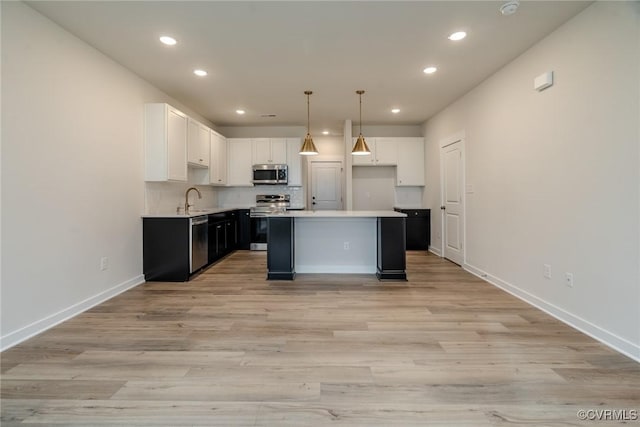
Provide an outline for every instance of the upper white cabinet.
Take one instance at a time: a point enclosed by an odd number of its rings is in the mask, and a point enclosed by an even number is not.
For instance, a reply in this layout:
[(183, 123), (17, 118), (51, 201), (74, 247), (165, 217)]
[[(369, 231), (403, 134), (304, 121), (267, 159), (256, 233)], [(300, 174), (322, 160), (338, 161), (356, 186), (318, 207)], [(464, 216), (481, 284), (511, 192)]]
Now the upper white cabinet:
[(193, 119), (189, 118), (188, 121), (187, 158), (189, 165), (200, 167), (206, 167), (209, 165), (210, 151), (210, 136), (211, 130), (206, 126)]
[[(371, 151), (371, 155), (363, 155), (353, 156), (353, 165), (372, 166), (393, 166), (397, 164), (398, 151), (396, 138), (376, 137), (378, 138), (364, 138), (368, 146)], [(353, 145), (355, 145), (357, 138), (353, 138)]]
[(227, 186), (253, 186), (252, 181), (252, 173), (253, 157), (252, 140), (247, 138), (227, 138), (228, 165), (227, 174)]
[(293, 187), (298, 187), (303, 185), (302, 180), (302, 157), (299, 153), (302, 143), (300, 138), (286, 138), (287, 159), (286, 163), (288, 166), (288, 186)]
[(287, 147), (285, 138), (255, 138), (251, 140), (252, 144), (252, 158), (253, 164), (285, 164), (287, 161)]
[[(424, 139), (421, 137), (373, 137), (365, 139), (371, 151), (371, 155), (361, 156), (353, 156), (353, 166), (397, 166), (396, 173), (396, 186), (425, 186), (424, 155)], [(355, 145), (356, 138), (352, 141)]]
[(210, 131), (210, 153), (209, 170), (210, 184), (215, 185), (227, 185), (227, 164), (228, 160), (227, 151), (227, 141), (225, 137), (214, 131)]
[(145, 181), (187, 181), (187, 139), (188, 117), (183, 113), (166, 103), (145, 104)]
[(397, 138), (398, 142), (397, 161), (396, 182), (397, 186), (425, 186), (425, 171), (424, 164), (425, 160), (424, 149), (424, 139), (420, 137), (415, 138)]

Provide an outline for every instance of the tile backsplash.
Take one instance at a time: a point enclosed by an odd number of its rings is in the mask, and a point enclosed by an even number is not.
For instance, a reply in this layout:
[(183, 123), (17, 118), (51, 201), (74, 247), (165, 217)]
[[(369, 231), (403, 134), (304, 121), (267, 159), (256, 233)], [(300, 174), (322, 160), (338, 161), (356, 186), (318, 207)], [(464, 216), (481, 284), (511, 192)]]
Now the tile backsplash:
[[(185, 202), (185, 193), (188, 188), (195, 185), (188, 183), (163, 182), (145, 182), (145, 214), (169, 214), (176, 213), (176, 208), (179, 206), (183, 207)], [(192, 192), (189, 197), (189, 201), (195, 209), (202, 209), (218, 207), (218, 202), (217, 191), (215, 187), (202, 185), (196, 185), (203, 198), (199, 200), (196, 193)]]
[(145, 214), (174, 214), (178, 206), (183, 207), (185, 200), (185, 191), (192, 186), (196, 186), (202, 195), (202, 199), (198, 199), (196, 194), (192, 192), (189, 197), (190, 204), (196, 209), (249, 207), (255, 205), (256, 194), (289, 194), (291, 198), (291, 207), (305, 207), (304, 191), (301, 187), (273, 186), (239, 187), (216, 187), (204, 185), (195, 185), (191, 183), (161, 182), (145, 182)]
[(246, 187), (218, 188), (218, 206), (223, 208), (230, 207), (238, 207), (251, 206), (255, 205), (256, 195), (261, 194), (289, 194), (291, 199), (290, 203), (292, 207), (305, 207), (305, 201), (304, 190), (300, 187), (289, 187), (282, 185), (261, 185), (263, 186)]

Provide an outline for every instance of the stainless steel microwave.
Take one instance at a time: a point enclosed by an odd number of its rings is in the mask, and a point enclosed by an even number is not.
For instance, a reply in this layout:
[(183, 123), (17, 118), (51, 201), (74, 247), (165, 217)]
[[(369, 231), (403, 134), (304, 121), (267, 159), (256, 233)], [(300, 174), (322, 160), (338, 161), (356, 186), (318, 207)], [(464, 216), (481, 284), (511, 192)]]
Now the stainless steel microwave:
[(288, 185), (288, 168), (286, 164), (257, 164), (252, 166), (253, 174), (252, 182), (256, 185), (260, 185), (267, 184), (272, 185), (279, 184)]

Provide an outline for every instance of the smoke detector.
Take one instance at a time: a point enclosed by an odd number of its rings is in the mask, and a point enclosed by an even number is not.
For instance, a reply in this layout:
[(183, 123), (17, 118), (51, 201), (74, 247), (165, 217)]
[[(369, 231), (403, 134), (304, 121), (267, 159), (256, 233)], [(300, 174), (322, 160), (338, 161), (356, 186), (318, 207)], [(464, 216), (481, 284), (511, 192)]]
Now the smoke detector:
[(499, 9), (502, 15), (506, 16), (514, 14), (517, 10), (520, 4), (518, 0), (511, 0), (502, 5)]

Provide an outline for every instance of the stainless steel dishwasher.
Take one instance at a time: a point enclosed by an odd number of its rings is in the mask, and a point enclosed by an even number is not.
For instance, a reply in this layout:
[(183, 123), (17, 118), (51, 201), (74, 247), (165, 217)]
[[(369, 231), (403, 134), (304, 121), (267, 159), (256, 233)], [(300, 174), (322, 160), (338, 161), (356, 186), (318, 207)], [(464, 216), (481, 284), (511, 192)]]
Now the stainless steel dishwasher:
[(208, 261), (208, 216), (197, 216), (199, 217), (190, 218), (191, 231), (190, 236), (190, 274), (205, 266)]

